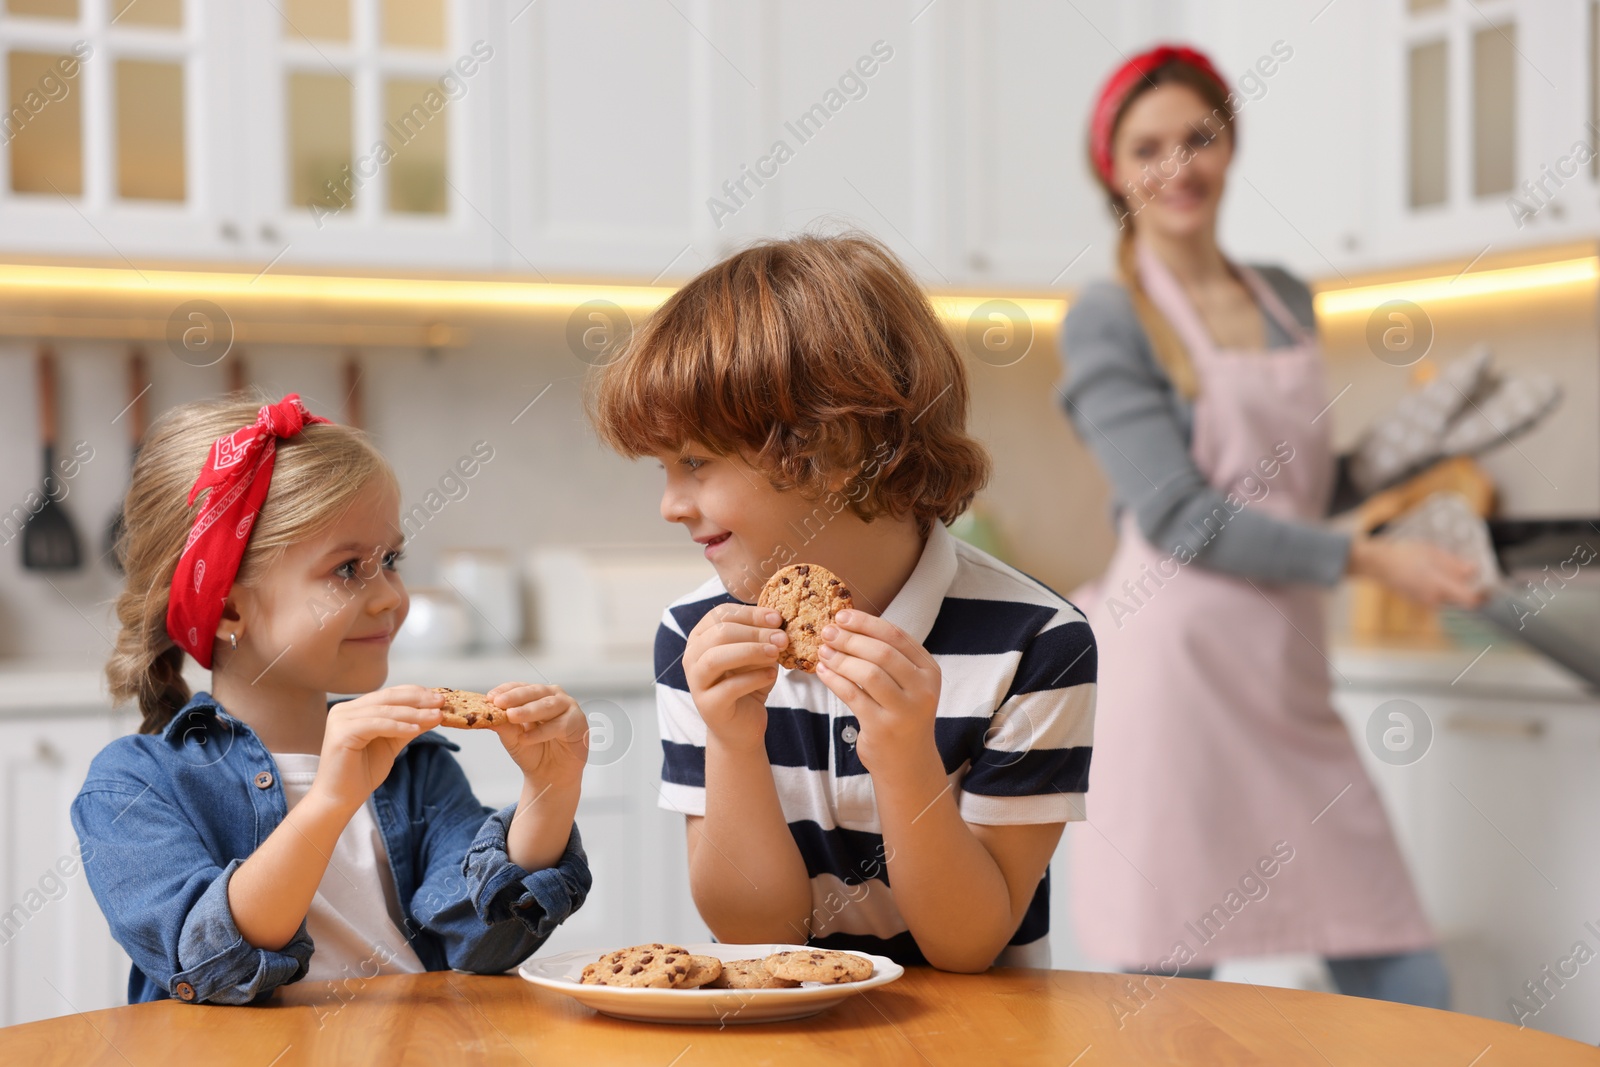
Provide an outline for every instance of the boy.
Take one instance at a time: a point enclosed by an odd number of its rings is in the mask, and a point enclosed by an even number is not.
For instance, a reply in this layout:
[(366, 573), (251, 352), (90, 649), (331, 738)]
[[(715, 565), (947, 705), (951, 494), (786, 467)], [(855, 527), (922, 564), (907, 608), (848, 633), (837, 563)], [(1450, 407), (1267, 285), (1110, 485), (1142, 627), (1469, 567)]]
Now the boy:
[[(992, 965), (1048, 966), (1048, 864), (1066, 821), (1084, 818), (1097, 662), (1088, 625), (1071, 603), (1039, 584), (946, 532), (988, 478), (989, 457), (965, 429), (967, 385), (961, 360), (923, 293), (892, 254), (868, 236), (848, 235), (767, 242), (736, 254), (692, 280), (651, 317), (598, 382), (594, 415), (601, 438), (625, 456), (655, 456), (667, 473), (660, 513), (702, 545), (718, 576), (666, 609), (656, 642), (658, 704), (664, 751), (662, 805), (686, 814), (691, 890), (706, 924), (725, 943), (796, 943), (861, 950), (956, 971), (981, 971)], [(795, 561), (822, 565), (846, 582), (856, 603), (827, 628), (816, 674), (780, 669), (781, 619), (752, 605), (772, 571)]]

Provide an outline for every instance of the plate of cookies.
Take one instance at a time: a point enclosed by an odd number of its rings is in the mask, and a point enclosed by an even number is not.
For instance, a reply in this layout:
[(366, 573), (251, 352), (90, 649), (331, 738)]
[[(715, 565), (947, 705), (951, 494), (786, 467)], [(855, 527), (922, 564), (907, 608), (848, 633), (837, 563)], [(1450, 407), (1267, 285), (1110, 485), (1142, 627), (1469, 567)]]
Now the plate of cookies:
[(602, 1014), (637, 1021), (713, 1024), (772, 1022), (813, 1016), (856, 994), (894, 982), (905, 969), (886, 957), (864, 953), (779, 944), (746, 945), (715, 943), (674, 944), (650, 943), (604, 952), (585, 950), (529, 959), (518, 969), (522, 977), (536, 985), (565, 994)]

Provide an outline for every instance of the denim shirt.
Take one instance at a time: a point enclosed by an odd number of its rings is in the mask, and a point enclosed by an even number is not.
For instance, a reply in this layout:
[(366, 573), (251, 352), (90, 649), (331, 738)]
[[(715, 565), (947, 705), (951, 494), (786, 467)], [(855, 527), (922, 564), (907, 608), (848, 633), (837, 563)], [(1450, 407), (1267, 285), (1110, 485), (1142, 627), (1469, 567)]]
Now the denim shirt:
[[(203, 692), (196, 694), (159, 735), (139, 734), (117, 738), (96, 756), (71, 810), (89, 884), (116, 940), (133, 960), (128, 992), (130, 1004), (173, 997), (194, 1003), (243, 1004), (265, 1001), (277, 987), (305, 976), (314, 947), (305, 923), (281, 950), (256, 948), (243, 939), (227, 901), (230, 877), (284, 819), (287, 809), (276, 763), (252, 730)], [(414, 738), (399, 753), (388, 776), (368, 800), (382, 836), (404, 919), (402, 933), (427, 969), (501, 974), (529, 956), (583, 903), (592, 879), (576, 825), (556, 867), (529, 872), (510, 862), (506, 836), (516, 805), (497, 811), (479, 804), (452, 752), (460, 747), (432, 731)]]

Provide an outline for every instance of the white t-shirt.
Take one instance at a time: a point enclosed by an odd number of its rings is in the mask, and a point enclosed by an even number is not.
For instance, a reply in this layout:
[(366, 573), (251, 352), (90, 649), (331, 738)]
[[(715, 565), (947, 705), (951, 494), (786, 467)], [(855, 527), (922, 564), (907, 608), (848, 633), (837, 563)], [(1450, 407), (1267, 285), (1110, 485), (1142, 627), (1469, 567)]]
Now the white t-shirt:
[[(336, 843), (326, 871), (309, 908), (306, 927), (315, 945), (306, 980), (329, 980), (350, 977), (370, 978), (379, 973), (417, 973), (427, 970), (400, 931), (404, 918), (389, 866), (386, 849), (369, 800), (353, 816)], [(319, 754), (273, 753), (289, 811), (305, 796), (314, 779), (320, 759)]]

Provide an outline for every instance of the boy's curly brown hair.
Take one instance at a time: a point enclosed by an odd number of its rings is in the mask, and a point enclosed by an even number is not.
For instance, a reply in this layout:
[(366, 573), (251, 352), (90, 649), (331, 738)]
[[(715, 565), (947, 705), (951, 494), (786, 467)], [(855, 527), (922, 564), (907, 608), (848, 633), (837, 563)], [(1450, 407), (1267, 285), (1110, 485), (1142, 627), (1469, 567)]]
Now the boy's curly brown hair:
[(819, 498), (870, 466), (873, 472), (865, 493), (851, 493), (850, 507), (863, 519), (914, 516), (925, 529), (935, 518), (949, 524), (965, 510), (989, 477), (990, 461), (984, 447), (965, 430), (969, 390), (963, 363), (923, 291), (891, 251), (869, 235), (850, 233), (763, 241), (702, 272), (667, 300), (627, 342), (616, 359), (601, 370), (591, 394), (590, 415), (603, 442), (627, 457), (677, 453), (697, 444), (721, 455), (738, 455), (763, 472), (778, 489), (798, 489), (809, 498)]

